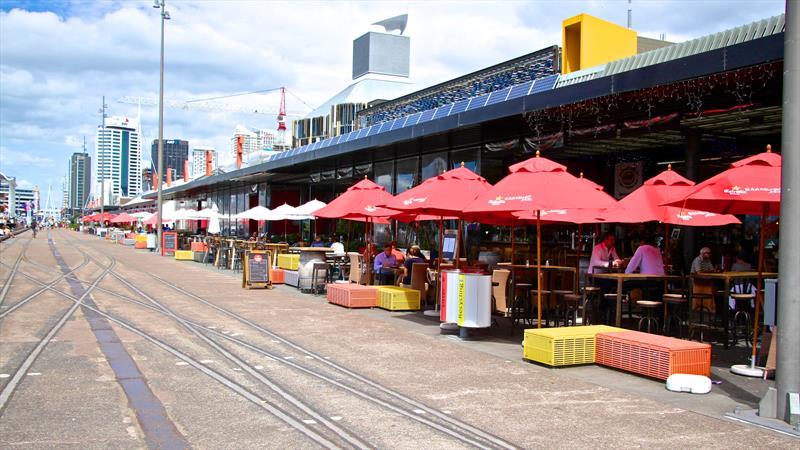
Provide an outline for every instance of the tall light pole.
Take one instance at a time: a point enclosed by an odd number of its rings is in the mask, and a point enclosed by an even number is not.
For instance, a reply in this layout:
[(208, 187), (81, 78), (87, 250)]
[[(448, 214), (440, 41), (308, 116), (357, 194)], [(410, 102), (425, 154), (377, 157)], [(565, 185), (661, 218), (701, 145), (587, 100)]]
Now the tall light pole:
[(105, 157), (106, 129), (105, 124), (107, 106), (104, 95), (102, 98), (102, 106), (98, 112), (100, 112), (102, 116), (102, 123), (101, 142), (98, 148), (101, 157), (99, 158), (98, 163), (100, 166), (99, 174), (101, 181), (101, 199), (100, 204), (101, 208), (101, 226), (104, 213), (104, 205), (105, 201), (104, 194), (105, 169), (104, 165)]
[(158, 159), (157, 166), (157, 219), (156, 223), (157, 235), (157, 239), (156, 248), (158, 254), (161, 250), (162, 230), (162, 219), (163, 201), (162, 184), (161, 180), (163, 172), (163, 134), (164, 92), (164, 37), (165, 21), (170, 19), (169, 12), (165, 10), (165, 0), (154, 0), (153, 7), (161, 10), (161, 30), (160, 53), (160, 80), (159, 101), (158, 150), (157, 155)]

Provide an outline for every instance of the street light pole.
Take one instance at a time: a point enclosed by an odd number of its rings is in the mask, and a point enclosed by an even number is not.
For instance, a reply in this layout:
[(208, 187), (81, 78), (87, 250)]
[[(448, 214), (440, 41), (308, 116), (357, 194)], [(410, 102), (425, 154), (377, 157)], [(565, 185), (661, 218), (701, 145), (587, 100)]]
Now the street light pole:
[(164, 92), (164, 37), (165, 21), (170, 19), (170, 15), (165, 9), (165, 0), (154, 0), (153, 7), (161, 10), (161, 30), (160, 53), (160, 78), (159, 101), (158, 150), (157, 155), (158, 159), (157, 164), (157, 219), (156, 223), (157, 235), (156, 249), (157, 253), (161, 251), (162, 233), (162, 229), (163, 195), (162, 191), (163, 157), (163, 134)]

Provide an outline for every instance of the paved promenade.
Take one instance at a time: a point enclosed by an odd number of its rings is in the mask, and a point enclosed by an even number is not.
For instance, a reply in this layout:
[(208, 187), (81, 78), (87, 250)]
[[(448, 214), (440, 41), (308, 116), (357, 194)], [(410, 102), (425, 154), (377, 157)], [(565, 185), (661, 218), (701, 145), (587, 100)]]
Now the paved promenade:
[(797, 440), (721, 418), (712, 417), (612, 387), (600, 380), (576, 376), (521, 361), (521, 348), (516, 358), (501, 357), (406, 325), (382, 311), (350, 311), (282, 286), (272, 290), (242, 290), (240, 279), (192, 262), (179, 262), (69, 231), (55, 230), (32, 239), (29, 232), (1, 244), (0, 280), (9, 285), (0, 292), (0, 448), (237, 448), (405, 448), (409, 449), (498, 448), (797, 448)]

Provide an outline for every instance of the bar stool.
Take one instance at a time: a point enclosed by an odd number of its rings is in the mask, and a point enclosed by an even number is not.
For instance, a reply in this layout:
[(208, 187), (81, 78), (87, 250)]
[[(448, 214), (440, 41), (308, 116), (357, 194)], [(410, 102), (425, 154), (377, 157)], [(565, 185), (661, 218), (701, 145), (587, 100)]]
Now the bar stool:
[(529, 306), (531, 302), (530, 292), (534, 285), (530, 283), (514, 283), (514, 303), (512, 307), (512, 324), (519, 320), (524, 321), (531, 318), (529, 314)]
[(325, 294), (326, 287), (325, 289), (326, 284), (330, 281), (329, 270), (330, 272), (330, 264), (321, 262), (317, 262), (312, 264), (312, 269), (311, 290), (314, 295), (319, 294), (318, 289), (320, 285), (324, 288), (320, 291)]
[[(542, 306), (542, 316), (546, 325), (550, 324), (549, 323), (549, 307), (548, 309), (549, 298), (553, 291), (547, 290), (541, 290)], [(529, 291), (529, 303), (530, 311), (531, 323), (533, 323), (534, 314), (532, 313), (538, 309), (538, 302), (537, 297), (539, 290), (532, 286)]]
[(583, 295), (569, 292), (571, 293), (562, 294), (562, 301), (564, 305), (564, 325), (569, 326), (570, 318), (573, 326), (577, 325), (578, 314), (579, 310), (582, 305)]
[[(603, 299), (610, 301), (612, 305), (616, 308), (616, 304), (617, 294), (615, 293), (607, 293), (603, 295)], [(623, 293), (620, 306), (621, 310), (627, 302), (628, 304), (629, 298), (627, 293)], [(612, 323), (612, 318), (607, 316), (611, 313), (612, 309), (608, 307), (605, 319), (606, 323), (608, 324)], [(630, 313), (629, 316), (630, 319)]]
[(567, 322), (566, 318), (568, 309), (565, 300), (564, 296), (568, 294), (572, 294), (575, 292), (571, 290), (556, 289), (551, 290), (551, 295), (555, 297), (556, 301), (556, 317), (555, 324), (557, 327), (560, 319), (564, 318), (564, 323), (566, 327)]
[[(651, 329), (658, 331), (659, 326), (657, 317), (653, 315), (653, 311), (659, 310), (662, 306), (662, 302), (658, 301), (644, 300), (640, 300), (635, 303), (646, 311), (646, 316), (641, 317), (638, 326), (638, 330), (642, 332), (643, 325), (647, 323), (647, 333), (652, 333)], [(653, 323), (656, 325), (653, 327)]]
[(671, 335), (673, 322), (677, 327), (677, 337), (682, 338), (683, 334), (683, 313), (685, 308), (688, 303), (688, 299), (682, 294), (668, 293), (663, 295), (664, 310), (665, 314), (663, 331), (664, 335)]
[(735, 346), (738, 341), (738, 332), (740, 327), (744, 329), (743, 336), (744, 341), (748, 346), (752, 346), (752, 319), (750, 313), (751, 302), (756, 298), (755, 294), (749, 293), (731, 293), (730, 296), (735, 302), (735, 313), (732, 325), (732, 345)]
[(599, 312), (599, 297), (601, 290), (599, 287), (591, 286), (585, 286), (582, 290), (582, 310), (583, 314), (582, 321), (583, 325), (595, 324), (595, 322), (599, 322), (598, 318)]

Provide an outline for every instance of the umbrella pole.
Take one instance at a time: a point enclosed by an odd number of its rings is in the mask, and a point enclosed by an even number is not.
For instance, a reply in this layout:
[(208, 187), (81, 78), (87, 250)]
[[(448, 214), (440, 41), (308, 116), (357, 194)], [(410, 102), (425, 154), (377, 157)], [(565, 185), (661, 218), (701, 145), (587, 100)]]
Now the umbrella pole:
[(455, 258), (455, 268), (458, 269), (460, 265), (459, 262), (460, 256), (461, 238), (462, 232), (461, 227), (462, 229), (462, 222), (460, 218), (457, 222), (458, 229), (457, 230), (457, 238), (455, 252), (454, 254)]
[(443, 221), (443, 217), (440, 216), (439, 229), (439, 250), (438, 254), (439, 260), (438, 269), (437, 302), (435, 307), (437, 312), (439, 310), (440, 302), (444, 300), (441, 298), (442, 282), (443, 278), (442, 274), (443, 254), (443, 244), (444, 234)]
[(576, 266), (576, 275), (574, 287), (575, 287), (574, 292), (579, 292), (580, 286), (580, 267), (582, 244), (582, 225), (578, 223), (578, 238), (577, 243)]
[(288, 243), (287, 236), (287, 222), (285, 218), (284, 223), (284, 241), (287, 241)]
[(511, 246), (511, 262), (512, 266), (514, 264), (515, 248), (514, 229), (515, 227), (514, 221), (512, 218), (511, 227), (511, 234), (510, 238)]
[(542, 291), (541, 286), (542, 279), (541, 264), (541, 233), (540, 210), (537, 210), (537, 328), (541, 328), (541, 305), (542, 307), (541, 294)]
[[(764, 248), (766, 220), (768, 212), (768, 205), (764, 203), (761, 216), (760, 228), (759, 247), (758, 270), (756, 300), (754, 318), (754, 328), (752, 342), (751, 369), (755, 366), (757, 351), (757, 342), (759, 327), (759, 309), (762, 304), (762, 278), (764, 262)], [(729, 296), (729, 293), (724, 294)]]
[(668, 223), (665, 223), (665, 240), (664, 251), (665, 257), (666, 255), (665, 262), (670, 265), (671, 260), (670, 256), (669, 247), (670, 232)]

